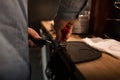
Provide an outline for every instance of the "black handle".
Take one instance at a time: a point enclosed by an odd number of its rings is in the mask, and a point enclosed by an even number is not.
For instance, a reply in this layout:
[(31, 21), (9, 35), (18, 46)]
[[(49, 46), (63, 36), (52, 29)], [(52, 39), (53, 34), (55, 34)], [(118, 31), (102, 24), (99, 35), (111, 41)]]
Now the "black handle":
[(29, 36), (29, 40), (30, 39), (37, 45), (46, 45), (44, 44), (49, 43), (51, 42), (43, 39), (37, 38), (36, 39), (31, 36)]

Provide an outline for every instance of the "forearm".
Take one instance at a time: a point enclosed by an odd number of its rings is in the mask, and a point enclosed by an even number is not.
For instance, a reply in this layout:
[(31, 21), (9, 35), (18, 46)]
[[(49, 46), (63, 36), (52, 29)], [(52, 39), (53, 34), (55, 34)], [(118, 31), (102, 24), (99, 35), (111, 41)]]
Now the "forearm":
[(76, 19), (76, 17), (83, 5), (85, 1), (86, 0), (61, 0), (60, 4), (57, 15), (58, 16), (63, 19), (65, 20), (69, 20), (70, 21)]

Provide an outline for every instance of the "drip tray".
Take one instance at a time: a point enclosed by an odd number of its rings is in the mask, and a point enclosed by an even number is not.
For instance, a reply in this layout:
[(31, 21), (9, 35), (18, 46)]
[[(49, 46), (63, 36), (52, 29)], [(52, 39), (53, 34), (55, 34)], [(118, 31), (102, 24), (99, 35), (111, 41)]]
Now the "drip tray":
[(101, 57), (102, 53), (101, 51), (95, 49), (83, 42), (77, 41), (69, 41), (67, 44), (66, 48), (68, 53), (69, 54), (71, 58), (74, 63), (78, 63), (90, 61), (95, 60)]

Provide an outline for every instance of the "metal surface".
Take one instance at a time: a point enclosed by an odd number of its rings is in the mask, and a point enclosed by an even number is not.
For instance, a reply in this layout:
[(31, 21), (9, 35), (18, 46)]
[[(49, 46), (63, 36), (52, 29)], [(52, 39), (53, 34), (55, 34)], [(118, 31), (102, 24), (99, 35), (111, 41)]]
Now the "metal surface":
[[(46, 76), (45, 72), (47, 65), (47, 49), (45, 44), (41, 49), (41, 53), (42, 61), (42, 66), (43, 74), (43, 78), (44, 80), (48, 80), (47, 76)], [(42, 30), (40, 28), (40, 34), (42, 38), (46, 38), (45, 37), (43, 34)]]

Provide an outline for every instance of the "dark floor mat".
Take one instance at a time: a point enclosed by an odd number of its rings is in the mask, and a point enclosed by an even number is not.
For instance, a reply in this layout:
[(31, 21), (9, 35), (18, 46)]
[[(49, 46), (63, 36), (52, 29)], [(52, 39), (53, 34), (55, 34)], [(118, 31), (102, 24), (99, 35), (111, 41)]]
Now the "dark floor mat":
[(68, 41), (66, 48), (68, 53), (71, 57), (72, 61), (75, 63), (85, 62), (97, 59), (100, 57), (101, 57), (102, 53), (102, 52), (95, 49), (86, 44), (86, 43), (78, 41), (70, 41), (69, 43)]

